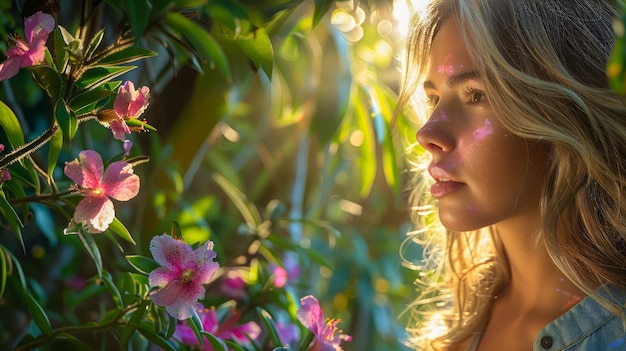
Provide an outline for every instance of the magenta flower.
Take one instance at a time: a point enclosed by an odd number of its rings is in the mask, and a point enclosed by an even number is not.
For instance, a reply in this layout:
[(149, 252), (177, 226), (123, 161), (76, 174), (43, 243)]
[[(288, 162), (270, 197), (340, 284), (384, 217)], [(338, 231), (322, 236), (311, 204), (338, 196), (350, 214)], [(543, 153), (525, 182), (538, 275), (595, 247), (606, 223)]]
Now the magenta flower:
[(149, 88), (144, 86), (136, 90), (134, 85), (131, 81), (127, 81), (119, 87), (117, 96), (114, 102), (114, 110), (117, 117), (110, 121), (109, 124), (115, 138), (119, 140), (124, 141), (127, 134), (131, 134), (131, 129), (124, 121), (139, 117), (147, 107), (149, 103)]
[(247, 285), (245, 281), (242, 276), (242, 272), (236, 269), (232, 269), (227, 271), (222, 277), (219, 287), (220, 292), (225, 296), (232, 299), (243, 299), (248, 293), (247, 289)]
[(300, 299), (301, 308), (297, 310), (297, 317), (302, 324), (314, 333), (315, 337), (311, 350), (316, 351), (342, 351), (340, 344), (343, 339), (348, 342), (352, 341), (352, 337), (344, 334), (336, 326), (341, 320), (325, 320), (323, 311), (322, 311), (318, 301), (314, 296), (309, 295)]
[(207, 241), (194, 251), (187, 243), (165, 234), (153, 237), (150, 243), (150, 250), (155, 260), (162, 266), (155, 269), (149, 274), (149, 283), (151, 287), (158, 287), (158, 289), (151, 292), (150, 297), (155, 304), (165, 307), (170, 315), (180, 320), (184, 320), (190, 318), (198, 300), (204, 296), (205, 292), (204, 284), (208, 284), (219, 267), (218, 263), (213, 261), (217, 254), (213, 251), (213, 241)]
[(55, 20), (51, 15), (39, 11), (24, 20), (26, 41), (18, 35), (9, 36), (9, 39), (15, 43), (15, 46), (9, 48), (6, 53), (7, 59), (2, 63), (0, 63), (0, 81), (8, 79), (16, 75), (21, 67), (28, 67), (41, 63), (44, 59), (46, 47), (45, 45), (49, 35), (54, 30)]
[[(250, 340), (256, 340), (261, 335), (261, 328), (256, 322), (252, 321), (242, 324), (238, 324), (241, 317), (241, 312), (235, 310), (231, 307), (226, 313), (226, 318), (220, 323), (215, 308), (204, 308), (202, 305), (197, 311), (204, 330), (216, 337), (224, 340), (226, 339), (231, 340), (241, 346), (250, 344)], [(174, 334), (184, 345), (200, 346), (198, 340), (189, 324), (185, 321), (177, 326)], [(205, 338), (202, 349), (204, 351), (215, 351), (210, 343)]]
[[(10, 173), (9, 172), (7, 168), (0, 168), (0, 185), (5, 181), (7, 181), (11, 179)], [(2, 144), (0, 144), (0, 152), (3, 152), (4, 150), (4, 145)]]
[(79, 194), (84, 196), (76, 208), (73, 221), (87, 226), (89, 233), (99, 233), (105, 231), (112, 222), (115, 216), (114, 206), (109, 197), (119, 201), (127, 201), (137, 196), (140, 186), (140, 178), (134, 174), (132, 165), (123, 161), (114, 162), (104, 171), (102, 157), (94, 150), (85, 150), (80, 152), (79, 157), (71, 162), (67, 162), (64, 171), (67, 176), (77, 183), (75, 188)]

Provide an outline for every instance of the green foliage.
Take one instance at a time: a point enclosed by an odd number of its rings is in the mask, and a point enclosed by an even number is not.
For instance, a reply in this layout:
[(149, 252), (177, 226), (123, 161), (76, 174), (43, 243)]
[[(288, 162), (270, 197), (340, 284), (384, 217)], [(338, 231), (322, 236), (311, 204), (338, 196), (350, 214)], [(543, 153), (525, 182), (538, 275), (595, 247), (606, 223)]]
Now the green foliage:
[[(216, 330), (206, 330), (198, 314), (186, 321), (199, 343), (210, 343), (215, 350), (306, 350), (315, 337), (295, 318), (300, 296), (317, 295), (327, 316), (342, 319), (340, 327), (355, 340), (341, 345), (346, 350), (403, 350), (403, 323), (397, 317), (412, 297), (411, 284), (417, 272), (402, 270), (398, 252), (408, 218), (402, 193), (404, 165), (392, 122), (395, 106), (396, 66), (391, 54), (398, 48), (396, 38), (376, 30), (381, 21), (392, 22), (393, 1), (362, 1), (108, 0), (78, 3), (61, 1), (55, 17), (65, 19), (52, 32), (43, 62), (19, 73), (0, 87), (0, 143), (7, 147), (0, 155), (0, 170), (7, 169), (12, 178), (0, 182), (0, 295), (0, 329), (5, 330), (0, 343), (21, 349), (53, 349), (67, 345), (84, 349), (146, 349), (150, 344), (166, 350), (189, 349), (181, 340), (176, 320), (152, 302), (148, 274), (160, 266), (150, 255), (148, 243), (154, 235), (166, 232), (194, 246), (211, 239), (221, 267), (201, 303), (216, 310), (222, 323), (232, 313), (240, 313), (241, 323), (255, 321), (264, 332), (259, 340), (232, 341)], [(142, 181), (139, 196), (125, 203), (114, 201), (116, 215), (103, 233), (92, 234), (72, 217), (84, 195), (64, 173), (64, 166), (86, 148), (103, 154), (105, 168), (118, 161), (128, 162)], [(124, 120), (130, 130), (146, 132), (130, 136), (134, 145), (128, 154), (107, 128), (115, 116), (114, 103), (121, 85), (128, 79), (150, 87), (151, 104), (141, 117)], [(302, 340), (285, 340), (280, 331), (287, 325), (296, 325)], [(0, 21), (13, 17), (12, 32), (23, 24), (14, 8), (0, 17)], [(238, 289), (226, 284), (233, 273), (246, 284)], [(411, 133), (409, 124), (399, 116), (400, 134)], [(334, 22), (342, 16), (353, 20), (351, 29)], [(23, 325), (11, 323), (18, 316), (27, 316)]]

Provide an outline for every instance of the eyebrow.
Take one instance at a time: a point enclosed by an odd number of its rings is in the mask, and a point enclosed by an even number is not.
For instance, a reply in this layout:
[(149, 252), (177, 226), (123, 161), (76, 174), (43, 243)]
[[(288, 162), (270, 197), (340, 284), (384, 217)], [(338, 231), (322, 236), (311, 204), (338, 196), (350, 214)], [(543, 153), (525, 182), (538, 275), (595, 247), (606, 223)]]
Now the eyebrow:
[[(478, 72), (474, 71), (468, 71), (466, 72), (461, 72), (453, 74), (447, 77), (446, 82), (446, 86), (451, 87), (459, 84), (464, 83), (470, 80), (480, 78)], [(427, 79), (423, 84), (424, 89), (436, 89), (435, 83)]]

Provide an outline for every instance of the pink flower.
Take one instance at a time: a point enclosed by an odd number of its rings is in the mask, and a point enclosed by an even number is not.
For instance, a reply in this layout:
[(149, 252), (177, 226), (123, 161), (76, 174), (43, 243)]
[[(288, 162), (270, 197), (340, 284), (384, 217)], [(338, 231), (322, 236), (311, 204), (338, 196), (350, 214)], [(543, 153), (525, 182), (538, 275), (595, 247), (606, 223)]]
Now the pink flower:
[(192, 310), (205, 293), (205, 289), (203, 285), (209, 283), (219, 267), (218, 263), (213, 261), (217, 254), (212, 250), (214, 242), (208, 241), (194, 251), (187, 243), (165, 234), (153, 237), (150, 243), (150, 250), (155, 260), (163, 266), (155, 269), (149, 274), (149, 283), (151, 287), (158, 287), (158, 289), (151, 292), (150, 297), (155, 304), (165, 307), (170, 315), (180, 320), (184, 320), (192, 317)]
[(244, 280), (241, 275), (242, 273), (238, 270), (234, 269), (232, 270), (228, 270), (223, 276), (221, 280), (221, 284), (219, 286), (220, 292), (229, 298), (234, 299), (240, 299), (244, 298), (247, 294), (247, 286)]
[[(220, 324), (216, 308), (205, 308), (198, 309), (198, 314), (204, 330), (218, 338), (231, 340), (240, 345), (247, 345), (250, 341), (258, 338), (261, 333), (261, 328), (256, 322), (252, 321), (242, 324), (238, 324), (241, 317), (241, 312), (235, 310), (231, 307), (226, 313), (224, 320)], [(178, 326), (174, 334), (184, 344), (199, 347), (199, 342), (193, 331), (186, 321)], [(204, 351), (212, 351), (214, 350), (210, 343), (205, 338), (202, 349)]]
[(8, 79), (16, 75), (21, 67), (29, 67), (41, 63), (44, 59), (46, 47), (45, 45), (49, 35), (54, 30), (55, 20), (51, 15), (39, 11), (24, 20), (26, 41), (18, 35), (8, 36), (16, 45), (7, 50), (7, 60), (0, 64), (0, 81)]
[(297, 317), (302, 324), (313, 332), (315, 337), (311, 350), (316, 351), (342, 351), (340, 344), (342, 340), (350, 342), (353, 337), (343, 334), (336, 326), (341, 320), (325, 320), (323, 311), (321, 309), (318, 300), (313, 296), (309, 295), (300, 299), (301, 308), (297, 310)]
[(117, 96), (114, 102), (114, 110), (117, 116), (109, 124), (115, 138), (122, 141), (125, 140), (126, 134), (131, 134), (131, 129), (124, 121), (139, 117), (147, 107), (149, 103), (149, 88), (144, 86), (135, 91), (134, 85), (131, 81), (127, 81), (119, 87)]
[(140, 186), (140, 181), (138, 176), (134, 174), (132, 165), (123, 161), (114, 162), (103, 172), (104, 168), (102, 158), (96, 151), (90, 150), (80, 151), (79, 158), (71, 162), (67, 162), (64, 171), (67, 176), (77, 183), (76, 189), (78, 193), (84, 196), (76, 208), (73, 220), (87, 226), (89, 233), (99, 233), (105, 231), (112, 222), (115, 216), (114, 206), (109, 197), (119, 201), (127, 201), (137, 196)]

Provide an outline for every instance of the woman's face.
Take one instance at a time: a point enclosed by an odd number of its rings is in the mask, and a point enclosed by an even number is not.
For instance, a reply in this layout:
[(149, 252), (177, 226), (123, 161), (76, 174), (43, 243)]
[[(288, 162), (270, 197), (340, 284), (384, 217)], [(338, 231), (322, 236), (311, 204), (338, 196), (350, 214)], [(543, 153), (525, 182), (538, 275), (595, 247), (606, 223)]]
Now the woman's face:
[(418, 141), (433, 157), (428, 171), (435, 180), (430, 192), (439, 202), (439, 216), (443, 225), (450, 230), (463, 231), (475, 230), (490, 225), (500, 225), (513, 221), (520, 223), (535, 219), (538, 212), (541, 185), (545, 176), (548, 153), (546, 146), (534, 141), (525, 140), (510, 133), (503, 128), (491, 106), (481, 78), (475, 70), (458, 28), (450, 19), (443, 25), (433, 41), (429, 63), (423, 87), (431, 107), (429, 119), (417, 134)]

